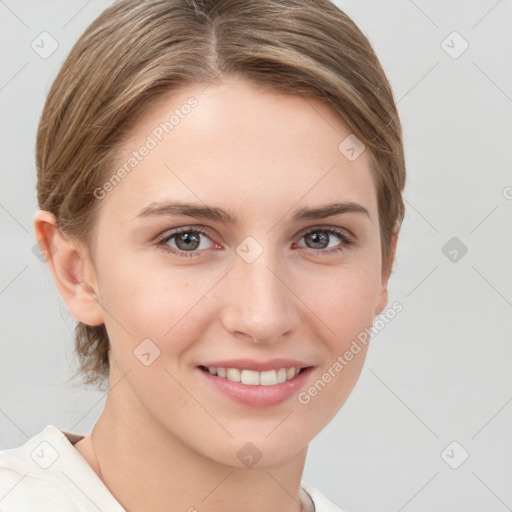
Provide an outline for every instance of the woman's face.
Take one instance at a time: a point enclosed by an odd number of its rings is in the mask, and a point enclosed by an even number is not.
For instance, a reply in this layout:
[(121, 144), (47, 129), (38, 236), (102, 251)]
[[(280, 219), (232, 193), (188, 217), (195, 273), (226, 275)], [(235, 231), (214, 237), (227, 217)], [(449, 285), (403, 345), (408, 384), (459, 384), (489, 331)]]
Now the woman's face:
[[(385, 306), (387, 276), (382, 276), (377, 201), (367, 150), (354, 159), (361, 147), (350, 152), (350, 130), (336, 113), (318, 100), (263, 90), (241, 80), (217, 85), (188, 87), (157, 106), (139, 123), (118, 158), (111, 182), (95, 192), (101, 205), (94, 256), (94, 285), (111, 342), (111, 386), (124, 376), (122, 389), (112, 390), (110, 399), (122, 402), (123, 420), (154, 427), (207, 457), (227, 465), (250, 466), (259, 458), (258, 466), (278, 464), (299, 453), (339, 410), (357, 381), (366, 353), (366, 346), (358, 341), (359, 351), (352, 344)], [(244, 382), (265, 381), (270, 385), (239, 384), (203, 369), (207, 365), (239, 369)], [(306, 213), (336, 203), (353, 203), (344, 213)], [(287, 382), (271, 383), (292, 376), (292, 367), (310, 367)], [(238, 372), (230, 369), (227, 376), (236, 380)]]

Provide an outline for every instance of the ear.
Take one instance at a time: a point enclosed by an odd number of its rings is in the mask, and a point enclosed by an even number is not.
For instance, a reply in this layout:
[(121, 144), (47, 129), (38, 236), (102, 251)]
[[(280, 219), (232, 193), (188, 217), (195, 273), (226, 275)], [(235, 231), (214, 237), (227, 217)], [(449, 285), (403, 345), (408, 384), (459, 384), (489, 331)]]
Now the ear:
[(77, 242), (67, 237), (58, 228), (55, 217), (52, 213), (44, 210), (38, 210), (34, 217), (34, 229), (40, 249), (51, 271), (59, 291), (66, 304), (71, 315), (77, 320), (88, 325), (99, 325), (104, 323), (102, 308), (99, 301), (99, 295), (93, 263), (88, 256), (86, 250)]
[(390, 241), (389, 253), (388, 256), (389, 266), (387, 269), (383, 264), (382, 271), (382, 278), (381, 289), (378, 294), (376, 303), (374, 311), (375, 317), (382, 313), (386, 306), (388, 302), (388, 283), (389, 279), (392, 269), (395, 258), (396, 253), (396, 249), (398, 238), (398, 231), (393, 231)]

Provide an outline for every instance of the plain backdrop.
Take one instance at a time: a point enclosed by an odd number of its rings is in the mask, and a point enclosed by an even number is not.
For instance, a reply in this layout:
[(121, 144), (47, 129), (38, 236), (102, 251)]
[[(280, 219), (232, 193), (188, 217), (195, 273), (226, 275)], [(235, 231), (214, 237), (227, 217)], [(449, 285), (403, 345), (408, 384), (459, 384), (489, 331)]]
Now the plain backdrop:
[[(342, 0), (335, 3), (350, 15), (371, 41), (392, 84), (403, 124), (408, 171), (405, 195), (407, 211), (399, 243), (395, 270), (390, 282), (390, 304), (399, 300), (404, 309), (374, 337), (365, 366), (353, 393), (332, 422), (311, 443), (303, 479), (316, 487), (346, 511), (504, 511), (512, 508), (512, 335), (512, 149), (512, 2), (508, 0), (437, 1), (417, 0)], [(45, 263), (34, 254), (33, 216), (36, 210), (34, 148), (37, 123), (49, 88), (70, 48), (93, 19), (111, 2), (105, 0), (53, 1), (0, 0), (0, 242), (0, 449), (21, 445), (48, 424), (78, 433), (88, 433), (101, 412), (105, 394), (67, 382), (77, 365), (73, 352), (72, 322)], [(42, 57), (31, 44), (45, 31), (59, 44), (51, 55)]]

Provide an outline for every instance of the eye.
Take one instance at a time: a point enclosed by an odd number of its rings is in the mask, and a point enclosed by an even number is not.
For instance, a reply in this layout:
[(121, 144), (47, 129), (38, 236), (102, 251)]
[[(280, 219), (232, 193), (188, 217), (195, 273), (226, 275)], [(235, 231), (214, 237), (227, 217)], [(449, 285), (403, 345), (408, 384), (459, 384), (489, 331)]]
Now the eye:
[[(186, 227), (164, 235), (157, 241), (157, 246), (166, 252), (174, 254), (180, 257), (189, 257), (199, 255), (200, 250), (207, 249), (211, 247), (204, 247), (201, 238), (205, 238), (211, 241), (204, 229), (197, 228)], [(171, 243), (175, 245), (170, 245)]]
[[(199, 227), (184, 227), (170, 233), (166, 233), (158, 239), (157, 246), (164, 251), (175, 255), (179, 257), (186, 257), (201, 256), (201, 251), (217, 246), (208, 235), (207, 231)], [(315, 253), (325, 255), (349, 249), (355, 242), (351, 236), (345, 231), (340, 229), (319, 227), (310, 230), (300, 237), (306, 241), (306, 247)], [(204, 244), (202, 238), (210, 241), (212, 245)], [(333, 243), (337, 239), (339, 243)]]
[[(317, 253), (328, 254), (339, 251), (348, 250), (355, 243), (352, 237), (346, 232), (342, 230), (331, 228), (315, 228), (302, 235), (301, 239), (304, 239), (306, 243), (313, 246), (306, 246)], [(333, 245), (331, 244), (333, 237), (338, 238), (338, 243)]]

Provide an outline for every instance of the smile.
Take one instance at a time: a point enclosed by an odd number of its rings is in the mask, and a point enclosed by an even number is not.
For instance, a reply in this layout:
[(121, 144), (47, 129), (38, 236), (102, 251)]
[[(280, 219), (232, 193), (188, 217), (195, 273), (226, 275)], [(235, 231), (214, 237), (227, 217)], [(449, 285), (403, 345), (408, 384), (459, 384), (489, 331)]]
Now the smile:
[(292, 367), (288, 368), (282, 368), (275, 370), (259, 371), (235, 368), (221, 368), (200, 366), (201, 370), (209, 373), (215, 376), (226, 379), (232, 382), (245, 384), (251, 386), (273, 386), (291, 380), (305, 368)]
[[(314, 369), (313, 365), (301, 367), (287, 365), (276, 369), (268, 369), (270, 363), (262, 364), (252, 364), (252, 366), (268, 366), (264, 370), (259, 370), (243, 368), (243, 362), (237, 362), (242, 368), (225, 367), (205, 365), (196, 366), (196, 370), (207, 385), (207, 389), (220, 394), (243, 405), (253, 407), (265, 407), (276, 406), (289, 400), (298, 393), (307, 383)], [(278, 364), (274, 368), (282, 365)]]

